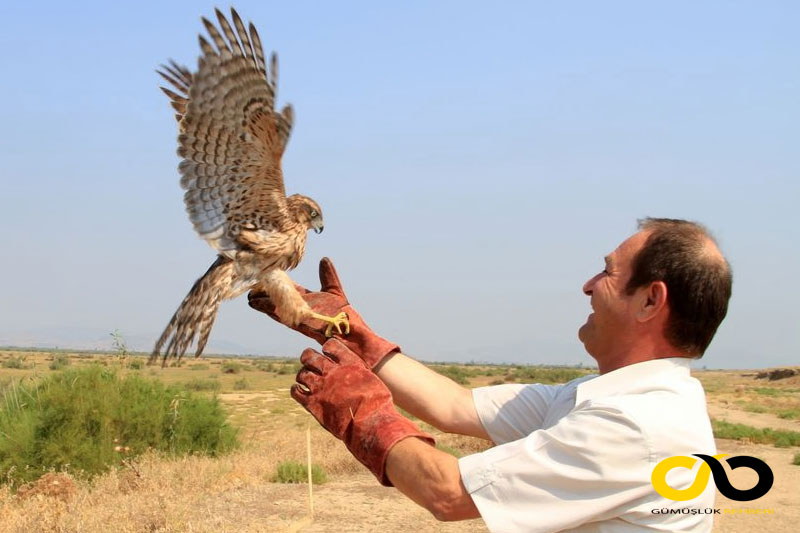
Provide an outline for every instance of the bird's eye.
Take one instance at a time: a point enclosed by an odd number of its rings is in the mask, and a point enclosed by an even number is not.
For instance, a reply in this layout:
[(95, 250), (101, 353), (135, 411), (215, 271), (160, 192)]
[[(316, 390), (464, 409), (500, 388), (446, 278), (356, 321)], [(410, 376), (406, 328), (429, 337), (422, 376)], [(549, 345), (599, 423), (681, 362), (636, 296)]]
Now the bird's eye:
[(313, 218), (318, 216), (318, 214), (315, 210), (311, 210), (310, 215)]

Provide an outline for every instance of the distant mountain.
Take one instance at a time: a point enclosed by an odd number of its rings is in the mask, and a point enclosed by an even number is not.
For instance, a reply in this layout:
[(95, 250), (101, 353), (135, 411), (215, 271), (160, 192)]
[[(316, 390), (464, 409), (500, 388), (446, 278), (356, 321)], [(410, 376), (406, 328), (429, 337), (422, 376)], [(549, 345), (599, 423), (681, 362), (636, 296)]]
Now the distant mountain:
[[(10, 346), (30, 348), (114, 351), (113, 340), (110, 331), (105, 331), (98, 328), (81, 328), (54, 327), (14, 332), (0, 332), (0, 346)], [(232, 354), (241, 355), (254, 353), (253, 351), (238, 343), (222, 339), (209, 342), (203, 353), (210, 354)], [(140, 352), (150, 352), (158, 334), (145, 335), (139, 334), (129, 334), (124, 331), (120, 331), (129, 351)]]

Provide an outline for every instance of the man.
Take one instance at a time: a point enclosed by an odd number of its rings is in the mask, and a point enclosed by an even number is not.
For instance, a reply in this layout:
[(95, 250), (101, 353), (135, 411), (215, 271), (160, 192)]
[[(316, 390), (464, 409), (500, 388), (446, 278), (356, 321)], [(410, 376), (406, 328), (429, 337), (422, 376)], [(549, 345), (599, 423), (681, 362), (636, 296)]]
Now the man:
[[(660, 509), (712, 508), (715, 492), (712, 482), (698, 498), (682, 503), (662, 498), (650, 483), (654, 465), (670, 456), (716, 453), (702, 386), (689, 375), (689, 362), (703, 354), (726, 313), (731, 290), (731, 270), (708, 232), (698, 224), (672, 219), (647, 219), (640, 222), (640, 230), (605, 257), (605, 268), (583, 286), (593, 311), (579, 331), (579, 339), (598, 364), (599, 376), (587, 376), (559, 386), (511, 384), (467, 390), (401, 353), (398, 346), (374, 334), (348, 302), (332, 264), (324, 258), (320, 266), (321, 292), (305, 292), (304, 297), (317, 313), (332, 315), (344, 310), (350, 319), (351, 333), (327, 341), (322, 333), (325, 324), (308, 321), (296, 329), (323, 344), (323, 354), (307, 348), (300, 359), (304, 365), (290, 394), (307, 409), (386, 485), (392, 485), (443, 521), (482, 517), (491, 531), (710, 531), (713, 519), (708, 514), (661, 514)], [(392, 402), (443, 431), (491, 439), (496, 447), (458, 460), (432, 446), (433, 440), (395, 410)], [(694, 479), (696, 470), (674, 469), (666, 480), (674, 488), (686, 488)], [(263, 295), (251, 294), (252, 307), (270, 313), (270, 303)]]

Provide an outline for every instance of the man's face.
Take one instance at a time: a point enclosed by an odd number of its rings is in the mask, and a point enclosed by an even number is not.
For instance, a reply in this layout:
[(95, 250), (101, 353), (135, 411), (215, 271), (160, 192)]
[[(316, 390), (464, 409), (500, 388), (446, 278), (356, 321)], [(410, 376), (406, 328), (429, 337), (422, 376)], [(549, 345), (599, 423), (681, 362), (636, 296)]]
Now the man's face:
[(631, 276), (631, 262), (646, 241), (648, 232), (638, 232), (623, 242), (605, 258), (605, 269), (586, 282), (583, 287), (583, 292), (590, 297), (590, 303), (593, 311), (579, 330), (578, 335), (588, 353), (600, 362), (625, 344), (627, 338), (635, 333), (636, 316), (633, 307), (633, 295), (626, 295), (625, 288)]

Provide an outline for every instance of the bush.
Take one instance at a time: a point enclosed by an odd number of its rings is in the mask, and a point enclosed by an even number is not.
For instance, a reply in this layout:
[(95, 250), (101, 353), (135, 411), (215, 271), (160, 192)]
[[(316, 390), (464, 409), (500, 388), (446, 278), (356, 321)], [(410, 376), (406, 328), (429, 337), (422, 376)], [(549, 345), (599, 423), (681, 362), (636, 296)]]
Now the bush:
[(275, 364), (272, 362), (267, 363), (262, 361), (261, 361), (254, 363), (255, 368), (261, 371), (268, 372), (274, 372), (275, 370)]
[(243, 368), (242, 364), (234, 362), (226, 362), (222, 364), (221, 371), (222, 373), (231, 374), (237, 374), (241, 372)]
[[(276, 473), (272, 480), (273, 482), (282, 483), (308, 483), (308, 472), (307, 465), (296, 461), (285, 461), (278, 464)], [(322, 484), (328, 481), (326, 472), (318, 465), (312, 463), (312, 484)]]
[(37, 478), (51, 469), (66, 469), (92, 476), (120, 463), (121, 457), (114, 447), (125, 446), (127, 456), (135, 456), (150, 448), (174, 455), (201, 453), (215, 455), (229, 451), (237, 445), (235, 429), (228, 425), (224, 411), (216, 398), (197, 397), (180, 387), (166, 387), (158, 381), (143, 378), (133, 373), (120, 379), (115, 372), (96, 365), (51, 374), (41, 381), (7, 386), (0, 397), (0, 434), (12, 437), (0, 439), (0, 474), (10, 480), (14, 486)]
[(781, 430), (776, 430), (769, 428), (760, 429), (742, 424), (731, 423), (724, 421), (712, 420), (712, 426), (715, 438), (732, 439), (747, 439), (754, 443), (761, 443), (772, 444), (777, 447), (800, 446), (800, 432)]
[(185, 388), (194, 391), (210, 391), (215, 392), (221, 390), (221, 384), (216, 378), (208, 379), (202, 379), (194, 378), (184, 384)]
[(798, 453), (794, 456), (792, 464), (795, 465), (800, 465), (800, 453)]
[(284, 375), (291, 374), (293, 375), (298, 373), (302, 367), (302, 365), (298, 363), (290, 363), (288, 364), (281, 364), (277, 371), (277, 375)]
[(55, 371), (63, 369), (70, 364), (70, 359), (65, 355), (61, 354), (59, 355), (55, 355), (48, 368)]
[(26, 369), (32, 366), (25, 363), (27, 358), (26, 356), (11, 356), (0, 363), (3, 368), (12, 369)]
[(518, 366), (513, 369), (512, 376), (518, 381), (526, 383), (558, 384), (565, 383), (574, 379), (590, 374), (592, 371), (573, 368), (550, 368), (531, 366)]
[(441, 375), (445, 376), (462, 385), (468, 384), (470, 375), (466, 370), (461, 367), (453, 365), (447, 365), (449, 366), (434, 367), (434, 370)]
[(249, 382), (244, 378), (241, 378), (235, 382), (234, 385), (234, 390), (246, 390), (250, 388)]
[(140, 359), (132, 359), (127, 362), (127, 365), (126, 365), (128, 369), (137, 370), (141, 370), (144, 366), (144, 361)]

